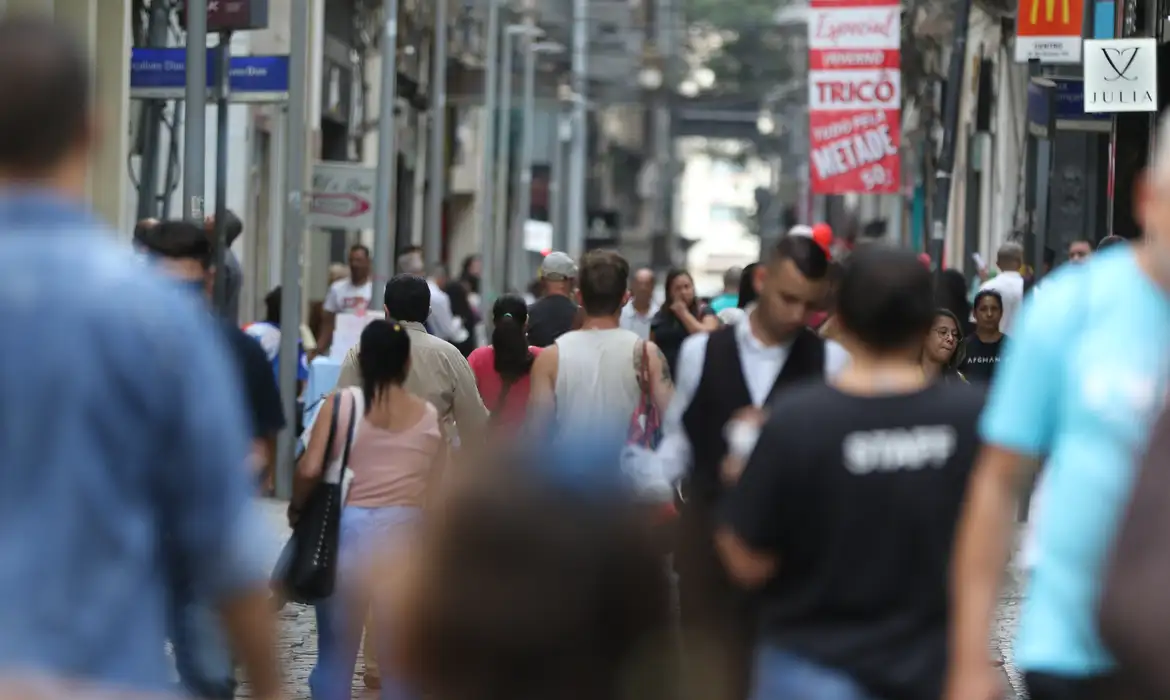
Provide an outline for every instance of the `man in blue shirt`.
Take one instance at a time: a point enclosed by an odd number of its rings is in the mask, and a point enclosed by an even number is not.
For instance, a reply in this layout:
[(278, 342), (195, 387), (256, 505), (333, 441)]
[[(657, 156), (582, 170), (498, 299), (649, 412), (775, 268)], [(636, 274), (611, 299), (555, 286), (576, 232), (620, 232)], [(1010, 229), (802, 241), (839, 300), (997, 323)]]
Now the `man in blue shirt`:
[(234, 368), (213, 320), (197, 299), (141, 264), (87, 208), (84, 202), (95, 129), (88, 61), (79, 45), (51, 20), (26, 17), (0, 20), (0, 94), (20, 98), (0, 100), (0, 326), (9, 330), (0, 350), (0, 528), (0, 682), (42, 675), (130, 690), (167, 691), (174, 687), (164, 649), (169, 604), (179, 581), (223, 613), (229, 639), (261, 698), (279, 694), (274, 619), (268, 607), (262, 525), (247, 469), (249, 432)]
[[(994, 380), (980, 429), (985, 446), (978, 461), (956, 546), (952, 645), (948, 700), (986, 699), (1002, 689), (987, 659), (987, 645), (1012, 530), (1014, 506), (1022, 475), (1039, 462), (1044, 461), (1043, 507), (1034, 515), (1035, 561), (1027, 588), (1014, 652), (1016, 664), (1024, 672), (1031, 698), (1116, 697), (1114, 663), (1098, 636), (1095, 615), (1096, 601), (1110, 545), (1127, 502), (1137, 464), (1146, 444), (1148, 428), (1165, 398), (1170, 353), (1170, 153), (1159, 153), (1140, 190), (1137, 214), (1145, 229), (1145, 241), (1100, 254), (1085, 265), (1067, 266), (1045, 281), (1044, 292), (1026, 300)], [(1164, 128), (1158, 147), (1165, 150), (1170, 139)]]

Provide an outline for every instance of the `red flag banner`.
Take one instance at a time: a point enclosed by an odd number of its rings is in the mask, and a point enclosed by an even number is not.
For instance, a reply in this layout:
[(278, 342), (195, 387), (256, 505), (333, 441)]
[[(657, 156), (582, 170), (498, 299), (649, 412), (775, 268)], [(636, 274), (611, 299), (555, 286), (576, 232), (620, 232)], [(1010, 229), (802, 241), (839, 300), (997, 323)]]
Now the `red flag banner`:
[(900, 67), (901, 7), (886, 0), (812, 0), (809, 25), (809, 87), (810, 185), (814, 194), (838, 194), (853, 193), (874, 194), (899, 193), (901, 185), (899, 149), (901, 145), (901, 78)]

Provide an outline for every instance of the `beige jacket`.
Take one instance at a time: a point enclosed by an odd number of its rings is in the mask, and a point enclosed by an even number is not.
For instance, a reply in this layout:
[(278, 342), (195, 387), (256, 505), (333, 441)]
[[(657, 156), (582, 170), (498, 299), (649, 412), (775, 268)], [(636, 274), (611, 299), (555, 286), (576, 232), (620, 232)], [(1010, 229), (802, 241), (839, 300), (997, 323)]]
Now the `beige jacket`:
[[(404, 386), (408, 390), (433, 404), (438, 411), (445, 436), (450, 442), (457, 433), (463, 445), (483, 438), (489, 414), (480, 396), (474, 375), (467, 361), (453, 345), (427, 333), (422, 323), (402, 322), (411, 340), (411, 369)], [(358, 358), (358, 347), (353, 347), (344, 358), (337, 387), (361, 386)]]

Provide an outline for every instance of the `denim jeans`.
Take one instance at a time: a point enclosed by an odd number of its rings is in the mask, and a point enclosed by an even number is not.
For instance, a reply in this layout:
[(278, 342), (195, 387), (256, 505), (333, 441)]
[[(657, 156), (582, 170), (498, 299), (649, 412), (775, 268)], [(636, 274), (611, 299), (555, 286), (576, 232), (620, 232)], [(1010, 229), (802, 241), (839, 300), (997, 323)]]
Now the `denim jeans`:
[(170, 614), (170, 636), (174, 652), (176, 668), (183, 691), (189, 696), (211, 700), (232, 700), (236, 689), (235, 666), (222, 627), (218, 611), (210, 604), (189, 595), (189, 591), (180, 589), (172, 600)]
[[(421, 509), (408, 507), (367, 508), (348, 506), (342, 512), (340, 534), (337, 580), (333, 596), (315, 605), (318, 634), (318, 659), (309, 679), (312, 700), (350, 700), (354, 673), (366, 615), (370, 608), (369, 595), (357, 584), (362, 569), (376, 552), (384, 551), (384, 547), (411, 531), (421, 516)], [(372, 614), (378, 625), (378, 660), (381, 671), (380, 700), (415, 700), (417, 695), (391, 675), (389, 662), (391, 635), (386, 631), (390, 622), (387, 611), (378, 609), (376, 602)]]
[(751, 700), (877, 700), (846, 674), (821, 665), (785, 651), (765, 644), (757, 648)]

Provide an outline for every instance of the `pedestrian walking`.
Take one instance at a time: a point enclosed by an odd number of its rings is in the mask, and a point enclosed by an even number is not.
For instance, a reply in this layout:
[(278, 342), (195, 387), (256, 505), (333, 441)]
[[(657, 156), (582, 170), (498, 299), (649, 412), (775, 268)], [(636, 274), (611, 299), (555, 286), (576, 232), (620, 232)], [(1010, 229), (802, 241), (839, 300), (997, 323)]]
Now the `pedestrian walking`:
[(932, 326), (923, 343), (921, 353), (921, 367), (924, 374), (931, 381), (952, 381), (967, 382), (966, 378), (957, 368), (963, 364), (963, 334), (960, 320), (949, 309), (937, 308)]
[(346, 314), (363, 315), (368, 308), (373, 294), (373, 283), (371, 275), (370, 250), (365, 245), (356, 244), (350, 248), (348, 256), (349, 275), (333, 282), (330, 286), (322, 307), (322, 322), (317, 339), (318, 353), (322, 355), (331, 355), (341, 356), (350, 348), (340, 348), (333, 352), (333, 341), (337, 315)]
[(1003, 311), (999, 329), (1005, 334), (1009, 333), (1016, 314), (1023, 300), (1025, 289), (1023, 272), (1024, 268), (1024, 252), (1022, 246), (1014, 242), (1009, 242), (1002, 245), (997, 254), (996, 263), (999, 273), (984, 283), (979, 289), (996, 291), (1000, 295), (1003, 305)]
[(171, 693), (175, 688), (164, 649), (173, 599), (194, 591), (202, 604), (217, 611), (257, 698), (276, 698), (280, 690), (274, 619), (269, 604), (264, 522), (253, 501), (247, 417), (236, 365), (204, 300), (142, 263), (88, 208), (86, 200), (99, 130), (88, 51), (51, 18), (21, 15), (0, 20), (0, 94), (20, 98), (0, 100), (0, 325), (13, 330), (0, 350), (0, 421), (4, 434), (0, 463), (0, 545), (4, 569), (0, 586), (0, 676), (15, 681), (23, 674), (67, 680), (74, 694), (78, 684), (94, 683), (121, 693)]
[(841, 282), (837, 311), (844, 332), (854, 339), (851, 362), (826, 384), (815, 377), (791, 386), (772, 402), (757, 445), (740, 474), (724, 474), (733, 483), (721, 504), (717, 546), (731, 579), (755, 596), (755, 669), (751, 700), (878, 700), (934, 700), (941, 695), (948, 644), (948, 580), (952, 538), (977, 446), (976, 424), (982, 404), (982, 392), (966, 385), (936, 382), (923, 374), (916, 358), (923, 338), (936, 322), (931, 275), (912, 253), (875, 244), (855, 252)]
[(636, 333), (643, 340), (649, 340), (652, 322), (659, 309), (654, 300), (656, 278), (652, 269), (642, 268), (634, 273), (630, 286), (631, 298), (623, 307), (620, 322), (621, 327)]
[(578, 266), (572, 258), (563, 252), (555, 251), (545, 256), (540, 267), (540, 280), (544, 294), (530, 306), (528, 336), (530, 345), (543, 348), (553, 345), (560, 336), (574, 329), (578, 314), (578, 307), (575, 300)]
[[(752, 451), (759, 410), (802, 380), (836, 374), (849, 358), (840, 345), (822, 340), (805, 324), (809, 310), (821, 303), (827, 288), (828, 260), (822, 248), (810, 238), (791, 235), (780, 240), (768, 261), (755, 270), (759, 299), (743, 321), (708, 334), (692, 334), (683, 344), (679, 354), (676, 393), (664, 415), (663, 440), (657, 451), (664, 475), (682, 481), (683, 496), (674, 564), (679, 576), (683, 633), (689, 658), (703, 659), (712, 666), (709, 673), (697, 673), (686, 684), (695, 691), (694, 697), (725, 697), (741, 700), (747, 696), (750, 674), (754, 621), (748, 601), (729, 581), (714, 549), (715, 507), (724, 493), (722, 467), (729, 454), (743, 458)], [(753, 419), (749, 424), (732, 421), (746, 414)]]
[(491, 412), (491, 424), (497, 431), (502, 428), (511, 433), (519, 428), (525, 420), (531, 387), (531, 373), (534, 362), (543, 349), (528, 345), (526, 331), (528, 308), (523, 299), (515, 295), (504, 295), (495, 302), (492, 312), (493, 324), (492, 344), (472, 351), (468, 360), (474, 374), (481, 397)]
[(999, 363), (1007, 337), (1000, 329), (1003, 312), (1003, 300), (999, 293), (988, 288), (977, 293), (974, 302), (975, 328), (973, 334), (963, 340), (961, 364), (959, 366), (963, 374), (968, 380), (989, 384)]
[(719, 321), (711, 307), (701, 304), (696, 297), (692, 278), (687, 271), (675, 269), (669, 272), (665, 280), (665, 301), (652, 322), (651, 327), (651, 339), (662, 349), (673, 377), (676, 371), (679, 351), (684, 340), (692, 334), (709, 332), (719, 327)]

